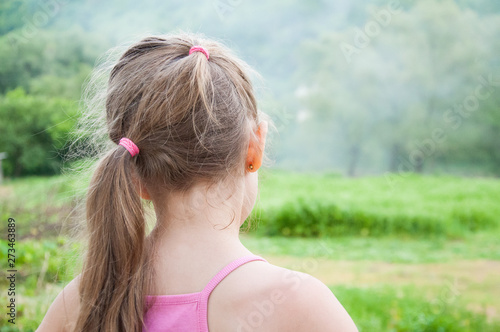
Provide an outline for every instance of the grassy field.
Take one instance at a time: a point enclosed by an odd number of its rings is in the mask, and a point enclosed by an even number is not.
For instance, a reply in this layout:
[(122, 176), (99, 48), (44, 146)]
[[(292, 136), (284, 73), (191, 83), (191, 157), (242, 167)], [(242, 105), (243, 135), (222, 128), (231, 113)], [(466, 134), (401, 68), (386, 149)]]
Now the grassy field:
[[(330, 175), (296, 174), (281, 172), (260, 172), (260, 197), (252, 218), (252, 231), (242, 234), (242, 240), (248, 248), (274, 264), (309, 273), (327, 284), (352, 316), (361, 331), (500, 331), (500, 266), (499, 215), (500, 181), (494, 179), (410, 176), (389, 180), (383, 177), (351, 179)], [(16, 284), (17, 306), (17, 321), (14, 329), (4, 314), (0, 319), (0, 331), (34, 331), (54, 297), (77, 272), (79, 244), (67, 236), (75, 206), (74, 200), (82, 195), (85, 183), (68, 176), (48, 178), (31, 178), (9, 181), (0, 186), (0, 214), (4, 222), (10, 217), (16, 218), (17, 239), (16, 250), (18, 277)], [(0, 259), (2, 271), (7, 271), (7, 243), (2, 235)], [(7, 294), (2, 290), (0, 303), (7, 303)], [(6, 290), (6, 281), (2, 277), (1, 288)], [(2, 225), (2, 234), (8, 231)]]
[(500, 210), (500, 182), (485, 178), (431, 177), (412, 175), (400, 176), (395, 178), (379, 177), (368, 177), (355, 179), (339, 177), (335, 175), (299, 174), (284, 172), (270, 172), (262, 175), (261, 198), (255, 211), (260, 220), (259, 232), (266, 235), (321, 236), (355, 235), (366, 236), (383, 236), (392, 234), (416, 237), (442, 236), (450, 238), (459, 238), (476, 231), (497, 229)]

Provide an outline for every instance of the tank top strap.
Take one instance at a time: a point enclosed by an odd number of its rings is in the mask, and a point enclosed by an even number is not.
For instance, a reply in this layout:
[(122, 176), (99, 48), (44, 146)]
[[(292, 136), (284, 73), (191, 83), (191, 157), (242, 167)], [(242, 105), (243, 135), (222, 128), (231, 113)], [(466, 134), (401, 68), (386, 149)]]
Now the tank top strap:
[(227, 265), (215, 275), (207, 285), (202, 292), (207, 300), (211, 293), (220, 282), (228, 275), (233, 271), (239, 267), (249, 262), (254, 261), (261, 261), (268, 262), (263, 258), (256, 255), (249, 255), (247, 256), (241, 257), (235, 260)]
[(222, 280), (233, 271), (239, 267), (249, 262), (256, 261), (261, 261), (268, 262), (260, 256), (252, 255), (247, 256), (241, 257), (228, 264), (213, 277), (200, 294), (200, 300), (198, 314), (199, 324), (200, 328), (200, 332), (209, 332), (208, 325), (208, 318), (207, 314), (208, 310), (208, 301), (211, 293)]

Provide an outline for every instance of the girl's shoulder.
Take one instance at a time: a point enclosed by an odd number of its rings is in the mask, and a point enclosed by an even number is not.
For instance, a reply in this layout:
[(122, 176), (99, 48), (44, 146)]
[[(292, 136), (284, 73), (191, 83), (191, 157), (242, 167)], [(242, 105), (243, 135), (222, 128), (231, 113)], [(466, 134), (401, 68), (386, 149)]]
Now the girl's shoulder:
[(214, 326), (216, 331), (227, 331), (234, 330), (235, 326), (227, 326), (232, 320), (217, 319), (230, 312), (236, 317), (236, 329), (244, 331), (248, 330), (269, 331), (357, 331), (356, 327), (346, 311), (328, 287), (313, 276), (300, 272), (287, 269), (263, 262), (253, 262), (240, 267), (227, 276), (213, 292), (209, 301), (209, 305), (212, 311), (209, 310), (209, 323), (222, 324), (222, 326)]
[(80, 305), (79, 292), (79, 275), (63, 288), (49, 308), (42, 322), (36, 331), (41, 332), (49, 331), (52, 332), (63, 332), (72, 331), (76, 323), (78, 317)]

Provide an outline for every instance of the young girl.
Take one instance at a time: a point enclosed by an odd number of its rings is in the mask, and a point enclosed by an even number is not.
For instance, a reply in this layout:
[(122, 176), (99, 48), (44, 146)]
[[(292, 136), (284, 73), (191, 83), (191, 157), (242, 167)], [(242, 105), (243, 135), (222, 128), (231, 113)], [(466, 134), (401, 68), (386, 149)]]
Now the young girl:
[[(190, 331), (246, 331), (357, 331), (356, 327), (345, 310), (326, 286), (311, 276), (275, 266), (252, 254), (239, 240), (240, 227), (251, 212), (256, 199), (258, 183), (258, 170), (261, 166), (268, 127), (265, 115), (259, 112), (246, 65), (221, 44), (192, 35), (182, 34), (174, 36), (148, 37), (130, 47), (114, 66), (109, 76), (105, 107), (107, 132), (114, 146), (101, 160), (93, 176), (87, 193), (86, 214), (89, 242), (88, 251), (81, 274), (68, 284), (51, 306), (37, 331)], [(141, 198), (152, 202), (156, 216), (156, 225), (148, 235)]]

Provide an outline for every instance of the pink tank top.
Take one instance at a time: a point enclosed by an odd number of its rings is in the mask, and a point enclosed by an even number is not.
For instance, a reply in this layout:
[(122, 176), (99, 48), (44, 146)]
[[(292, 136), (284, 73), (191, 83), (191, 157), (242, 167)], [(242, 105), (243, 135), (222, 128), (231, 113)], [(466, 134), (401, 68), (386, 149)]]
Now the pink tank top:
[(146, 296), (146, 306), (153, 304), (146, 313), (144, 318), (145, 324), (143, 331), (148, 332), (168, 331), (173, 332), (209, 332), (208, 325), (207, 307), (210, 294), (223, 279), (238, 267), (246, 263), (253, 261), (267, 261), (259, 256), (251, 255), (237, 259), (230, 263), (217, 273), (201, 292), (176, 295)]

